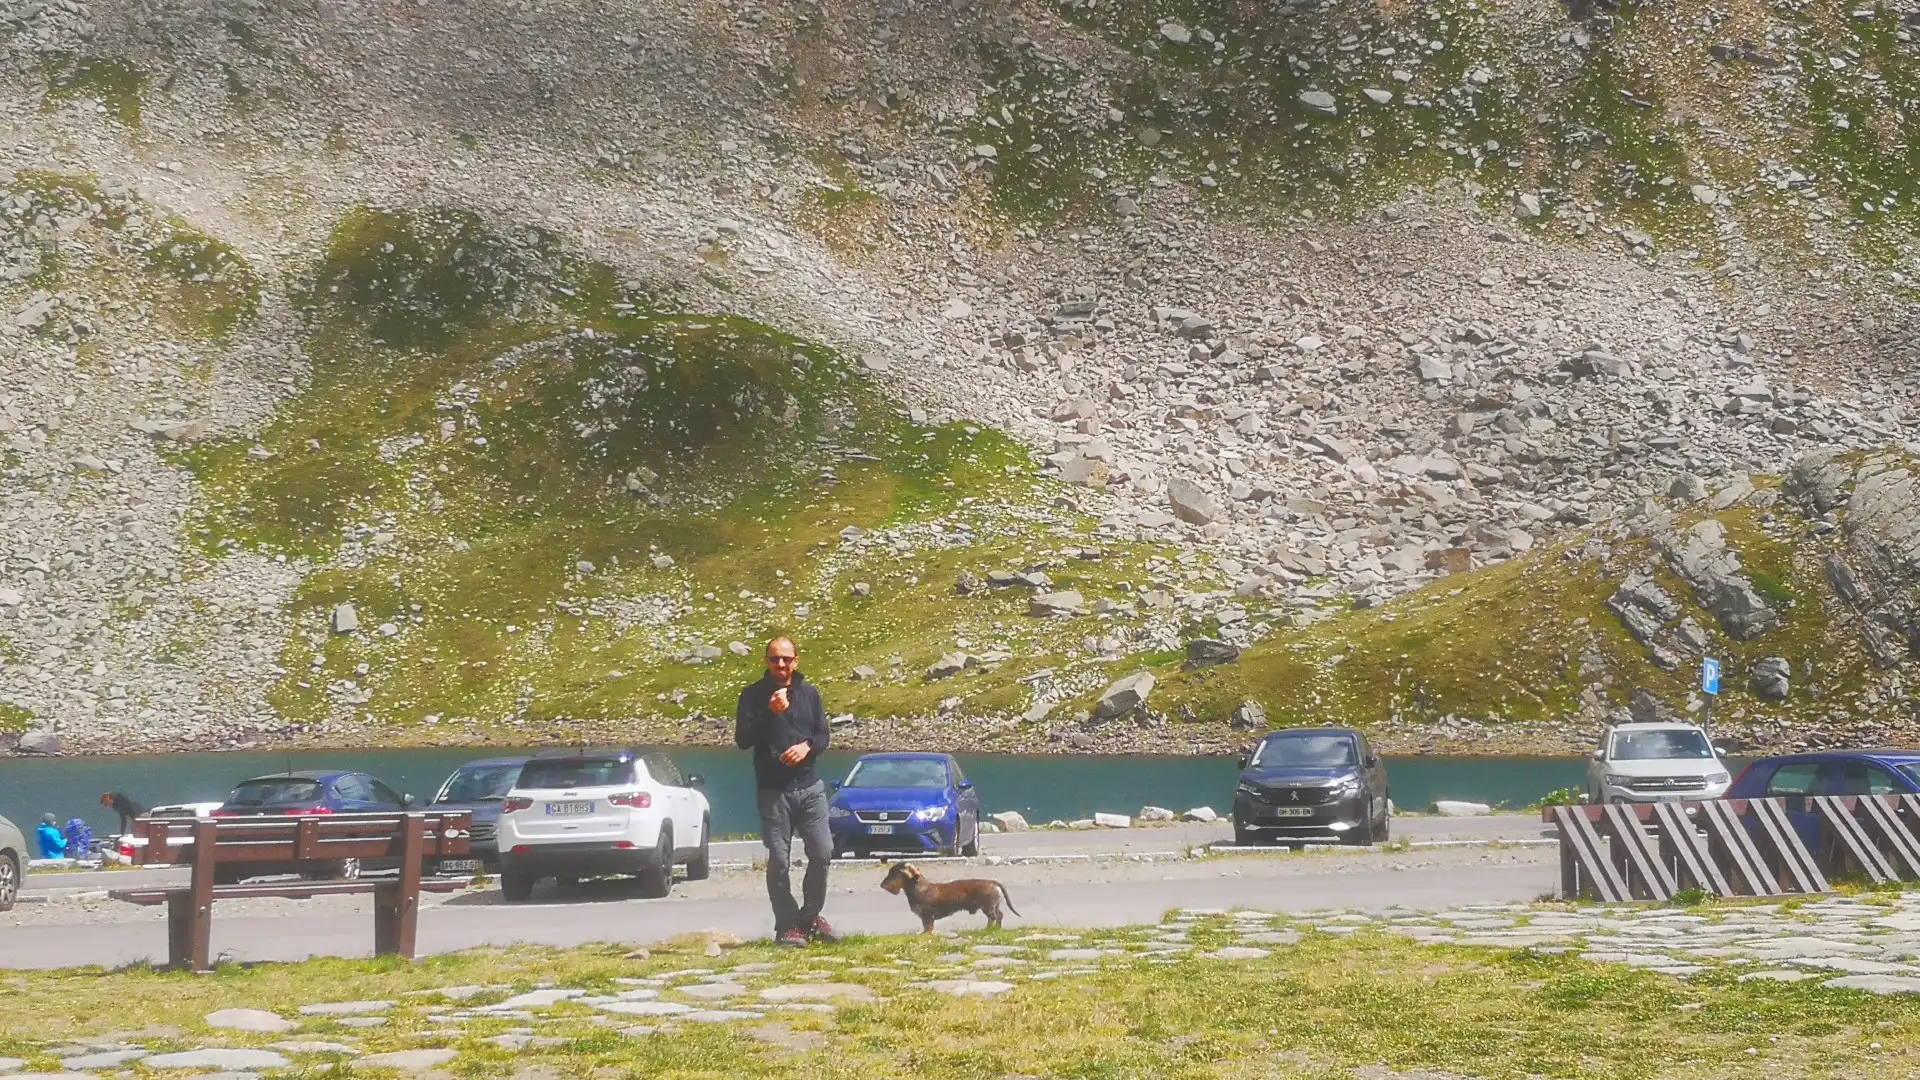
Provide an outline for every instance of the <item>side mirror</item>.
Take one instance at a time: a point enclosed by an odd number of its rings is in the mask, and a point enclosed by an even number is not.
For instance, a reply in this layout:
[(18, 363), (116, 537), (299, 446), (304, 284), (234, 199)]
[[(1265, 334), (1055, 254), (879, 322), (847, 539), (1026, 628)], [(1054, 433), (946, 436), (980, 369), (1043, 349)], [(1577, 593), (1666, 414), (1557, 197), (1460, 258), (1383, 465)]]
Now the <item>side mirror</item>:
[(830, 789), (836, 791), (841, 790), (843, 784), (839, 781), (835, 780), (836, 781), (829, 781), (829, 785)]
[(411, 806), (415, 804), (415, 797), (410, 794), (403, 794), (402, 797), (403, 805), (407, 806)]
[(695, 774), (688, 774), (685, 779), (688, 787), (695, 788), (704, 788), (706, 781), (703, 775)]
[(1726, 748), (1719, 746), (1712, 746), (1712, 752), (1718, 757), (1722, 757), (1726, 756), (1727, 752)]
[(1248, 766), (1250, 759), (1249, 755), (1243, 755), (1238, 756), (1237, 763), (1238, 767), (1243, 770)]
[(961, 780), (957, 786), (958, 790), (966, 791), (973, 788), (973, 782), (968, 780)]
[(1597, 749), (1592, 751), (1590, 756), (1593, 761), (1605, 761), (1604, 750)]
[(1379, 764), (1379, 760), (1377, 756), (1369, 753), (1364, 759), (1363, 764), (1365, 768), (1370, 769), (1376, 768)]

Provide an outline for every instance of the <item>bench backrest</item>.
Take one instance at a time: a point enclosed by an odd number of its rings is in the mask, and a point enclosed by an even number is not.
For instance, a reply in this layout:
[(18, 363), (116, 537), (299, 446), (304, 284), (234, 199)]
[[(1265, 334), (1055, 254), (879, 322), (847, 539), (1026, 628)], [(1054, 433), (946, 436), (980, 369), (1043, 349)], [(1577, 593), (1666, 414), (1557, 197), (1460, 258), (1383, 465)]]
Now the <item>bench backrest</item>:
[(204, 843), (214, 863), (275, 863), (402, 858), (409, 847), (410, 822), (419, 821), (418, 851), (423, 858), (448, 858), (469, 855), (471, 815), (470, 811), (422, 811), (418, 812), (216, 818), (207, 819), (139, 818), (134, 821), (133, 835), (146, 841), (133, 847), (133, 862), (142, 865), (192, 864), (199, 860)]

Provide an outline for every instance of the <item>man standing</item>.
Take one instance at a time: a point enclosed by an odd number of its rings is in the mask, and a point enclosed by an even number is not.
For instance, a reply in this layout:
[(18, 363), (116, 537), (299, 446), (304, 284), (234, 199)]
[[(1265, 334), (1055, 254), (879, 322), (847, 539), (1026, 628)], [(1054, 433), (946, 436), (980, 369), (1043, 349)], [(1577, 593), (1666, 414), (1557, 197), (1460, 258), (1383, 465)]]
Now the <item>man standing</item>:
[(119, 816), (121, 834), (131, 833), (133, 820), (143, 813), (144, 809), (123, 793), (111, 792), (102, 794), (99, 805), (115, 812)]
[[(792, 639), (781, 637), (768, 642), (765, 653), (766, 676), (742, 690), (736, 709), (736, 747), (752, 751), (762, 836), (769, 853), (766, 880), (775, 918), (775, 941), (784, 946), (804, 946), (810, 938), (831, 942), (839, 939), (821, 915), (826, 896), (831, 849), (826, 788), (814, 770), (817, 757), (829, 747), (828, 726), (819, 692), (797, 671), (797, 649)], [(796, 834), (803, 843), (807, 860), (802, 903), (796, 907), (790, 884), (791, 848)]]

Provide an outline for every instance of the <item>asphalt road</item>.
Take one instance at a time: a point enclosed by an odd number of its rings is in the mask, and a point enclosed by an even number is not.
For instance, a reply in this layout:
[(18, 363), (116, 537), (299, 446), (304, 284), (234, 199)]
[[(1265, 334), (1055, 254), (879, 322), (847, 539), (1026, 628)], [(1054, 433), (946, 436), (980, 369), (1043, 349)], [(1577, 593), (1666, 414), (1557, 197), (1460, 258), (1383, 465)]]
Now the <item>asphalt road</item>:
[[(1465, 904), (1534, 900), (1554, 887), (1558, 855), (1550, 848), (1485, 849), (1462, 847), (1397, 853), (1259, 854), (1179, 862), (1075, 861), (1042, 864), (929, 868), (935, 877), (993, 876), (1007, 883), (1020, 917), (1009, 919), (1009, 928), (1096, 927), (1154, 922), (1176, 907), (1243, 907), (1296, 912), (1336, 908), (1434, 910)], [(417, 942), (422, 954), (517, 943), (562, 947), (597, 942), (644, 944), (687, 933), (714, 931), (745, 939), (769, 935), (772, 923), (758, 874), (744, 871), (679, 885), (668, 900), (638, 900), (624, 883), (591, 883), (563, 893), (544, 886), (531, 903), (506, 905), (496, 889), (426, 899)], [(122, 871), (103, 875), (47, 875), (30, 880), (50, 901), (17, 909), (11, 925), (0, 925), (0, 967), (33, 969), (165, 960), (165, 910), (59, 896), (64, 890), (124, 885), (149, 872)], [(229, 901), (215, 907), (214, 953), (238, 961), (295, 960), (316, 955), (359, 956), (371, 952), (370, 900), (360, 897), (302, 901)], [(1125, 832), (1024, 834), (995, 837), (989, 853), (1007, 856), (1175, 851), (1220, 839), (1221, 828), (1183, 827)], [(871, 864), (836, 863), (827, 914), (843, 932), (884, 935), (920, 929), (901, 899), (878, 891), (878, 868)], [(1396, 834), (1419, 842), (1470, 839), (1539, 839), (1539, 820), (1510, 816), (1462, 821), (1414, 818), (1395, 822)], [(941, 926), (965, 930), (980, 923), (963, 915)], [(721, 859), (750, 856), (758, 845), (740, 845)], [(54, 878), (90, 878), (70, 885)]]

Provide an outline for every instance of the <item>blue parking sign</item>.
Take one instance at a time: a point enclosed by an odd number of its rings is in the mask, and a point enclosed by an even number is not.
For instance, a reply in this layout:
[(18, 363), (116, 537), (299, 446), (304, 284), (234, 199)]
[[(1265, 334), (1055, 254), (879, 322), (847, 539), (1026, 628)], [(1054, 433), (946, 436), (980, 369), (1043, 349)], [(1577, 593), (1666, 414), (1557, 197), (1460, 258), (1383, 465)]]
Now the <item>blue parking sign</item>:
[(1720, 664), (1718, 660), (1713, 658), (1703, 658), (1701, 673), (1701, 689), (1703, 693), (1717, 696), (1720, 684)]

